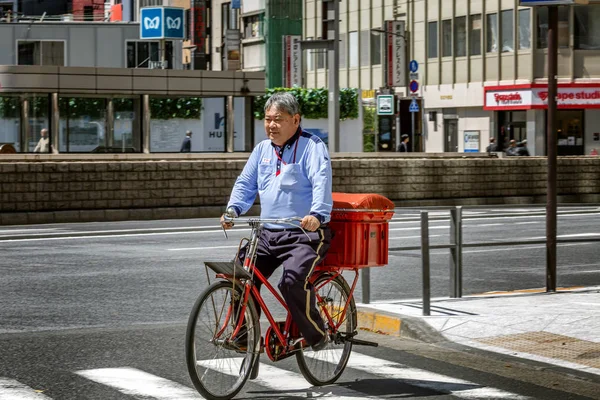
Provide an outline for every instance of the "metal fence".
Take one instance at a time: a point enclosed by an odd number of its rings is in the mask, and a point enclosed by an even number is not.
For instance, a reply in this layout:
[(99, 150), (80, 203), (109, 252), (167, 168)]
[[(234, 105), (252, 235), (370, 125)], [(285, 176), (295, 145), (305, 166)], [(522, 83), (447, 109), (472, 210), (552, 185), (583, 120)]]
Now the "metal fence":
[[(430, 315), (431, 288), (430, 283), (430, 250), (435, 249), (448, 249), (450, 254), (450, 284), (449, 297), (454, 298), (462, 298), (462, 276), (462, 252), (464, 248), (521, 246), (546, 244), (546, 239), (534, 240), (479, 242), (463, 243), (463, 219), (476, 218), (492, 218), (500, 216), (506, 216), (506, 214), (496, 214), (469, 216), (463, 217), (463, 206), (458, 206), (451, 208), (437, 208), (437, 210), (448, 210), (450, 214), (450, 243), (430, 245), (429, 228), (429, 211), (420, 210), (421, 244), (417, 246), (411, 246), (389, 247), (388, 252), (397, 252), (421, 250), (422, 281), (423, 315)], [(370, 278), (369, 267), (361, 270), (362, 303), (370, 304)], [(573, 243), (600, 242), (600, 237), (570, 238), (557, 238), (555, 243)], [(528, 215), (545, 215), (545, 212), (537, 212)], [(582, 206), (578, 205), (560, 205), (563, 207)], [(591, 203), (584, 206), (597, 206)]]

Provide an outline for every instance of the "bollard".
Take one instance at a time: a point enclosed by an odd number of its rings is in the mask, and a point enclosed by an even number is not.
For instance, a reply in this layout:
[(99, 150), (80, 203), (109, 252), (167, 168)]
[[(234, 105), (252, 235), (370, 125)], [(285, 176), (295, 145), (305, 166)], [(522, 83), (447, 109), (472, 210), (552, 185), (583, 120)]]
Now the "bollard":
[(430, 301), (431, 297), (430, 284), (430, 259), (429, 236), (428, 216), (428, 212), (422, 210), (421, 215), (421, 242), (422, 264), (422, 283), (423, 305), (423, 316), (430, 316)]
[(450, 210), (450, 245), (452, 246), (450, 249), (450, 298), (458, 298), (462, 297), (462, 206), (458, 206)]
[(365, 304), (369, 304), (370, 302), (370, 268), (362, 268), (361, 271), (361, 276), (362, 298), (362, 303)]

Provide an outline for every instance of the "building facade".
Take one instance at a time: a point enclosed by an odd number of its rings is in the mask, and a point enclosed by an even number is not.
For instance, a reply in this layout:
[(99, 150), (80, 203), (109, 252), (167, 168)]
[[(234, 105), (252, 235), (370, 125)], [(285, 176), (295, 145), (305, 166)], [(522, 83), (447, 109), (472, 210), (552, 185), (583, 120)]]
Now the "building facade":
[[(340, 3), (341, 20), (340, 85), (375, 91), (385, 86), (386, 33), (380, 33), (386, 21), (405, 21), (406, 61), (415, 60), (419, 63), (417, 93), (423, 104), (416, 130), (422, 138), (422, 150), (429, 152), (484, 151), (493, 136), (505, 148), (510, 140), (522, 141), (526, 139), (530, 154), (546, 155), (547, 61), (547, 44), (548, 14), (545, 8), (520, 7), (518, 0), (359, 0)], [(600, 148), (599, 126), (600, 119), (600, 2), (591, 1), (588, 6), (561, 6), (559, 21), (559, 46), (558, 147), (559, 155), (582, 155)], [(327, 84), (326, 57), (318, 55), (306, 55), (305, 82), (308, 87), (319, 87)], [(304, 38), (320, 38), (320, 1), (305, 0)], [(390, 88), (402, 97), (407, 97), (408, 87), (398, 86)]]

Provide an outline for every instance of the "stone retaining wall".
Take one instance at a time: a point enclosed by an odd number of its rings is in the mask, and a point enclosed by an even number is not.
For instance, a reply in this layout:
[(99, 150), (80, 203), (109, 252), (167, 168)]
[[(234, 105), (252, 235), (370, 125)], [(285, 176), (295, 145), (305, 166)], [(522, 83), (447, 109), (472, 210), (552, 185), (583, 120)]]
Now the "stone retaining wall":
[[(222, 212), (236, 178), (245, 164), (245, 159), (207, 160), (65, 161), (0, 161), (0, 225), (31, 223), (219, 216)], [(395, 201), (397, 205), (424, 205), (525, 203), (543, 202), (546, 191), (546, 159), (541, 157), (511, 158), (420, 159), (416, 158), (333, 158), (334, 191), (379, 193)], [(558, 162), (558, 193), (562, 201), (579, 202), (600, 202), (600, 157), (563, 157)]]

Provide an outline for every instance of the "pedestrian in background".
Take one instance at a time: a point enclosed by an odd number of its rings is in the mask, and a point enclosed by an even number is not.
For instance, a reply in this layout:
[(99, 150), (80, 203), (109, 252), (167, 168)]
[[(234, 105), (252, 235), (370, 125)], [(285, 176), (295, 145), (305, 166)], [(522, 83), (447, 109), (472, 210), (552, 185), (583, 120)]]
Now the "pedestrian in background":
[(398, 152), (407, 152), (410, 150), (408, 149), (409, 135), (407, 134), (403, 134), (401, 137), (401, 142), (398, 147)]
[(522, 140), (517, 146), (517, 151), (516, 151), (518, 156), (530, 156), (530, 154), (526, 146), (527, 142), (527, 140)]
[(180, 152), (191, 152), (191, 141), (192, 133), (189, 129), (187, 132), (186, 130), (186, 135), (182, 143), (181, 147)]
[(496, 152), (498, 151), (498, 147), (496, 143), (495, 142), (495, 138), (491, 137), (489, 140), (489, 144), (486, 149), (486, 151), (487, 153)]
[(48, 134), (48, 130), (44, 128), (40, 132), (41, 137), (33, 151), (35, 153), (49, 153), (50, 146)]
[(518, 155), (517, 150), (516, 142), (513, 138), (513, 140), (510, 140), (509, 145), (510, 146), (505, 150), (506, 156), (516, 156)]

